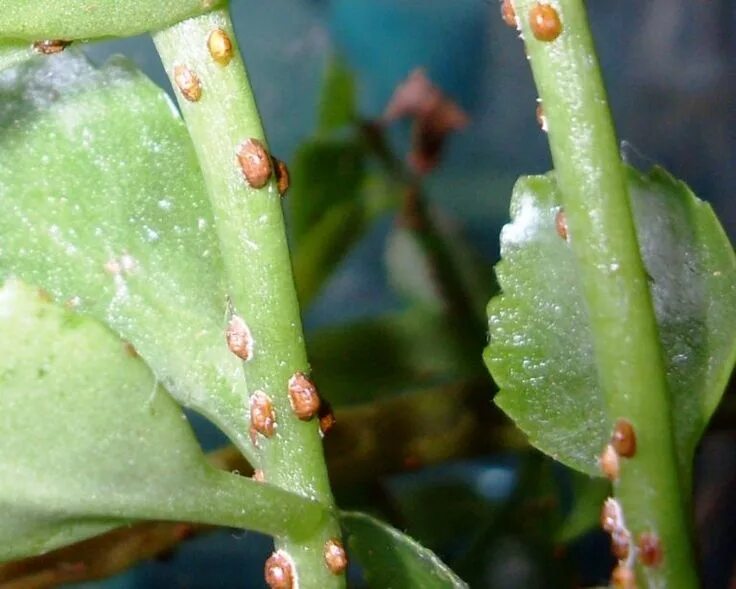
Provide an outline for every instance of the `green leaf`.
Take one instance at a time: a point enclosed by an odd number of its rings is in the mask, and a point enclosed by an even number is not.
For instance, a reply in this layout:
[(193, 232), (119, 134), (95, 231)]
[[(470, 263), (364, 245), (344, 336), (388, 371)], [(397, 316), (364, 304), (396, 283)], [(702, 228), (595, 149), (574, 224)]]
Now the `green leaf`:
[(293, 257), (294, 277), (300, 302), (303, 307), (307, 307), (319, 293), (323, 286), (350, 249), (362, 235), (367, 225), (364, 208), (359, 201), (351, 201), (332, 206), (311, 229), (302, 238), (298, 248)]
[(0, 38), (22, 39), (32, 41), (47, 39), (87, 39), (105, 37), (125, 37), (163, 28), (209, 10), (223, 2), (219, 0), (126, 0), (122, 2), (118, 0), (55, 0), (51, 2), (40, 2), (36, 0), (14, 0), (4, 3), (0, 12)]
[(601, 508), (605, 500), (611, 493), (611, 486), (607, 479), (592, 478), (570, 471), (573, 476), (572, 482), (573, 492), (573, 503), (572, 508), (555, 534), (557, 541), (565, 543), (570, 542), (600, 525)]
[(333, 56), (327, 68), (320, 98), (318, 121), (318, 133), (325, 134), (337, 130), (355, 122), (357, 118), (356, 91), (354, 77), (344, 62), (338, 56)]
[(291, 185), (289, 198), (291, 229), (298, 249), (305, 235), (317, 225), (333, 206), (358, 200), (360, 189), (365, 176), (365, 148), (356, 138), (330, 140), (316, 140), (303, 144), (296, 154), (291, 167)]
[(397, 530), (366, 514), (354, 512), (342, 512), (341, 521), (346, 532), (349, 549), (364, 568), (365, 577), (370, 587), (377, 589), (429, 589), (464, 588), (468, 586), (460, 579), (433, 553)]
[(411, 309), (403, 312), (322, 329), (309, 336), (310, 364), (317, 375), (320, 388), (327, 393), (330, 400), (335, 406), (370, 402), (375, 399), (477, 376), (479, 364), (448, 335), (454, 327), (446, 317), (420, 309)]
[(135, 347), (170, 393), (181, 403), (204, 414), (223, 429), (247, 456), (254, 452), (247, 435), (246, 394), (241, 361), (228, 351), (224, 335), (227, 310), (223, 268), (203, 180), (185, 127), (165, 93), (125, 62), (113, 61), (98, 71), (72, 51), (0, 73), (0, 279), (13, 275), (47, 290), (54, 298), (104, 322)]
[(14, 66), (23, 62), (35, 55), (29, 42), (8, 41), (0, 41), (0, 71)]
[(487, 262), (466, 239), (461, 230), (453, 221), (433, 210), (426, 212), (428, 226), (418, 231), (400, 222), (395, 225), (388, 239), (386, 247), (386, 264), (390, 283), (396, 291), (410, 300), (438, 311), (445, 308), (440, 280), (454, 280), (459, 294), (468, 299), (472, 310), (479, 319), (483, 317), (488, 298), (498, 290), (493, 274)]
[[(501, 390), (495, 400), (517, 423), (534, 445), (567, 465), (591, 475), (599, 475), (596, 459), (610, 435), (614, 416), (607, 415), (603, 395), (597, 382), (589, 324), (571, 249), (554, 227), (560, 201), (553, 175), (520, 179), (515, 188), (511, 208), (512, 221), (501, 234), (502, 261), (495, 268), (503, 294), (488, 303), (490, 343), (485, 353), (486, 363)], [(688, 481), (694, 448), (723, 392), (736, 358), (736, 260), (731, 246), (710, 207), (660, 168), (645, 176), (629, 169), (630, 191), (642, 255), (648, 273), (663, 346), (681, 474)]]
[(347, 253), (360, 239), (373, 221), (396, 202), (392, 198), (394, 186), (380, 178), (366, 173), (366, 157), (365, 148), (358, 138), (335, 140), (314, 140), (303, 145), (296, 155), (292, 168), (292, 182), (289, 199), (290, 211), (290, 224), (295, 244), (293, 260), (295, 280), (301, 304), (306, 307), (317, 294)]
[(11, 279), (0, 290), (0, 509), (0, 561), (40, 553), (94, 535), (133, 519), (188, 521), (249, 528), (269, 533), (302, 533), (325, 515), (319, 505), (276, 488), (210, 467), (180, 408), (159, 385), (148, 369), (114, 334), (94, 321), (58, 307), (41, 298), (39, 292)]

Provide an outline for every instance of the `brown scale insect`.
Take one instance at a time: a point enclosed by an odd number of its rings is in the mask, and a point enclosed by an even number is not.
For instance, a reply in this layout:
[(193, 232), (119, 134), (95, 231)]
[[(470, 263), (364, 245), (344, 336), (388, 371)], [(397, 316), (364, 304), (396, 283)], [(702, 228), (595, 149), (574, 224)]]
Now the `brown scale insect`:
[(628, 557), (630, 550), (630, 539), (626, 534), (619, 532), (614, 532), (611, 536), (611, 550), (613, 555), (619, 560), (623, 560)]
[(123, 345), (125, 353), (130, 357), (133, 358), (138, 358), (139, 356), (138, 352), (134, 345), (126, 340)]
[(191, 102), (196, 102), (201, 98), (202, 92), (202, 86), (198, 75), (185, 65), (178, 65), (174, 68), (173, 75), (174, 82), (177, 87), (184, 98)]
[(336, 419), (330, 403), (324, 399), (321, 400), (320, 408), (318, 413), (319, 421), (320, 433), (323, 437), (333, 428), (336, 423)]
[(270, 589), (291, 589), (294, 585), (294, 574), (292, 561), (284, 551), (280, 550), (273, 553), (265, 562), (264, 573), (265, 580)]
[(619, 476), (619, 457), (614, 448), (611, 444), (607, 444), (599, 459), (599, 465), (604, 475), (611, 481), (616, 481)]
[(272, 174), (271, 158), (262, 142), (254, 138), (250, 138), (243, 142), (239, 147), (237, 151), (237, 158), (244, 177), (248, 184), (254, 188), (261, 188), (266, 185)]
[(348, 560), (346, 552), (341, 542), (337, 539), (330, 539), (325, 543), (324, 554), (325, 563), (332, 574), (337, 575), (342, 574), (346, 569), (348, 565)]
[(251, 360), (253, 353), (253, 340), (250, 330), (245, 322), (240, 316), (233, 314), (231, 317), (225, 332), (226, 339), (229, 350), (238, 357), (245, 361)]
[(547, 119), (545, 115), (543, 105), (540, 103), (538, 103), (536, 109), (536, 120), (540, 127), (544, 132), (548, 132), (548, 126)]
[(640, 535), (637, 543), (638, 549), (638, 556), (639, 560), (644, 566), (651, 567), (658, 567), (661, 563), (663, 559), (663, 551), (660, 540), (657, 535), (651, 532), (645, 532)]
[(604, 503), (601, 513), (601, 526), (604, 531), (611, 533), (620, 526), (619, 517), (619, 510), (615, 499), (609, 497)]
[(281, 197), (284, 197), (290, 186), (290, 177), (288, 169), (285, 162), (272, 156), (272, 164), (274, 169), (278, 190)]
[(61, 52), (72, 43), (69, 41), (58, 39), (54, 40), (43, 40), (34, 42), (32, 46), (34, 51), (41, 54), (48, 55), (56, 54)]
[(316, 387), (310, 379), (303, 372), (297, 372), (288, 380), (288, 390), (291, 407), (299, 419), (306, 421), (311, 419), (319, 410), (321, 404), (319, 394)]
[(631, 568), (623, 564), (619, 564), (612, 572), (611, 581), (611, 585), (616, 589), (636, 589), (636, 581), (634, 572)]
[(511, 0), (502, 0), (501, 5), (501, 14), (504, 22), (510, 27), (515, 28), (517, 27), (516, 16), (514, 8)]
[(557, 233), (562, 239), (567, 241), (568, 237), (568, 227), (566, 215), (563, 209), (561, 207), (557, 212), (555, 216), (555, 226)]
[(535, 38), (540, 41), (547, 42), (553, 41), (562, 33), (562, 24), (557, 10), (551, 5), (537, 2), (531, 9), (529, 13), (529, 21), (530, 27)]
[(250, 400), (250, 415), (252, 428), (258, 433), (268, 438), (272, 437), (274, 433), (276, 425), (276, 417), (272, 402), (268, 396), (262, 391), (256, 391), (252, 396)]
[(226, 31), (219, 28), (212, 31), (208, 37), (207, 44), (210, 55), (216, 62), (223, 66), (227, 66), (233, 57), (233, 48), (232, 43)]
[(632, 424), (627, 419), (618, 419), (615, 424), (613, 433), (611, 439), (611, 443), (618, 455), (626, 458), (630, 458), (634, 456), (636, 452), (636, 435)]

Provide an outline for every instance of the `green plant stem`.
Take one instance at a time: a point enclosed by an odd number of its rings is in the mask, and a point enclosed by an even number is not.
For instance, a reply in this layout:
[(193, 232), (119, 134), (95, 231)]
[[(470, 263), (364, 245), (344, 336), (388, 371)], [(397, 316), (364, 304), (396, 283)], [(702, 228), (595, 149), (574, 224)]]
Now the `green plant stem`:
[(513, 0), (548, 126), (549, 141), (569, 229), (570, 243), (575, 253), (591, 323), (598, 376), (606, 395), (612, 428), (616, 419), (626, 418), (633, 424), (637, 438), (636, 457), (622, 460), (619, 481), (614, 487), (628, 527), (634, 538), (644, 531), (656, 532), (662, 543), (665, 559), (658, 570), (636, 567), (640, 586), (678, 588), (692, 588), (698, 585), (690, 539), (690, 527), (683, 490), (690, 486), (679, 479), (665, 372), (646, 272), (640, 256), (624, 171), (590, 32), (583, 0), (553, 0), (564, 27), (560, 36), (550, 43), (536, 40), (529, 26), (529, 12), (537, 0)]
[[(273, 178), (261, 189), (251, 188), (244, 179), (235, 153), (246, 139), (255, 138), (265, 142), (258, 112), (244, 66), (239, 54), (228, 13), (223, 9), (188, 20), (155, 34), (153, 39), (169, 76), (177, 65), (185, 65), (199, 77), (202, 87), (201, 99), (191, 103), (176, 93), (199, 159), (213, 210), (233, 306), (249, 327), (254, 343), (252, 358), (243, 364), (249, 394), (261, 390), (271, 397), (276, 415), (276, 432), (270, 440), (258, 435), (260, 464), (255, 466), (262, 469), (268, 482), (317, 501), (332, 509), (333, 503), (316, 419), (306, 422), (297, 419), (290, 407), (287, 385), (289, 378), (297, 371), (309, 371), (285, 232), (280, 197)], [(295, 563), (300, 589), (344, 587), (344, 575), (333, 575), (326, 567), (323, 554), (325, 542), (340, 535), (336, 517), (331, 513), (302, 543), (277, 536), (276, 546), (286, 551)], [(226, 32), (233, 44), (233, 58), (226, 66), (215, 62), (207, 50), (208, 34), (219, 28)], [(248, 400), (243, 398), (243, 412), (248, 411)]]

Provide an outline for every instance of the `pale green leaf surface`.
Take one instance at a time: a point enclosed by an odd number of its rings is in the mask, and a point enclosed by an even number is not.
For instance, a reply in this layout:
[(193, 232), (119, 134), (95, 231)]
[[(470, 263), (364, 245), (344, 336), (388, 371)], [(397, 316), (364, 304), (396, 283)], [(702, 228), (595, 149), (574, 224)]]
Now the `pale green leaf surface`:
[(35, 0), (1, 0), (0, 5), (0, 38), (25, 39), (31, 41), (46, 39), (87, 39), (105, 37), (125, 37), (163, 28), (211, 9), (217, 5), (223, 4), (222, 0), (57, 0), (46, 2)]
[[(503, 229), (501, 237), (502, 261), (495, 267), (503, 295), (492, 299), (488, 306), (490, 343), (485, 353), (486, 362), (501, 391), (495, 399), (537, 447), (565, 464), (592, 475), (598, 475), (597, 458), (610, 434), (613, 418), (607, 415), (604, 398), (597, 381), (588, 320), (571, 248), (555, 231), (555, 218), (560, 201), (552, 175), (520, 179), (515, 188), (511, 208), (512, 222)], [(736, 349), (736, 265), (733, 250), (710, 207), (662, 170), (656, 169), (646, 176), (629, 170), (629, 182), (639, 241), (650, 282), (664, 352), (681, 471), (688, 481), (690, 465), (696, 443), (719, 400), (733, 366)]]
[(388, 525), (366, 514), (355, 512), (342, 512), (341, 522), (346, 532), (349, 551), (363, 567), (366, 580), (372, 589), (460, 589), (468, 586), (432, 552), (409, 537)]
[(17, 41), (0, 41), (0, 71), (18, 64), (26, 60), (31, 58), (34, 54), (30, 43)]
[(268, 533), (298, 533), (319, 521), (324, 512), (316, 504), (276, 488), (212, 468), (206, 460), (179, 406), (166, 394), (140, 359), (131, 354), (117, 336), (95, 321), (56, 306), (42, 299), (38, 292), (12, 279), (0, 290), (0, 561), (36, 554), (94, 535), (133, 519), (179, 520), (255, 529)]
[(102, 321), (134, 345), (159, 379), (181, 403), (204, 414), (221, 427), (246, 454), (253, 451), (247, 436), (246, 394), (241, 361), (229, 352), (224, 338), (226, 297), (221, 259), (204, 186), (187, 131), (166, 94), (119, 59), (97, 70), (76, 53), (59, 55), (33, 61), (0, 74), (0, 279), (13, 274), (48, 291), (54, 298)]

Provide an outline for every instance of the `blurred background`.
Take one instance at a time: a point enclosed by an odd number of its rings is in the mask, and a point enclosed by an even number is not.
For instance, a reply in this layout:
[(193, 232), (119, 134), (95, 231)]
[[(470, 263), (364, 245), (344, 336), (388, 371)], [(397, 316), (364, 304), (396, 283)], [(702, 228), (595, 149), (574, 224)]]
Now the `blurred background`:
[[(605, 584), (610, 565), (606, 537), (595, 529), (603, 488), (570, 474), (543, 457), (523, 450), (523, 442), (491, 407), (493, 386), (481, 363), (484, 329), (472, 320), (493, 291), (491, 266), (498, 258), (498, 233), (507, 219), (512, 184), (519, 175), (541, 173), (551, 168), (546, 139), (535, 118), (536, 94), (517, 33), (504, 25), (496, 0), (232, 0), (238, 39), (248, 66), (273, 152), (291, 165), (295, 198), (315, 183), (324, 150), (340, 154), (342, 188), (361, 193), (364, 207), (322, 225), (327, 235), (336, 224), (355, 228), (351, 235), (336, 235), (338, 247), (315, 256), (329, 272), (309, 268), (312, 239), (299, 226), (305, 211), (288, 209), (297, 256), (304, 258), (302, 301), (317, 382), (335, 407), (338, 421), (362, 418), (395, 445), (345, 464), (333, 448), (358, 447), (367, 440), (342, 438), (339, 429), (329, 452), (340, 506), (371, 509), (431, 547), (475, 587), (508, 588), (579, 587)], [(730, 0), (589, 0), (589, 13), (625, 158), (640, 169), (661, 164), (714, 206), (733, 242), (736, 229), (736, 73), (736, 4)], [(107, 581), (75, 585), (85, 589), (258, 587), (270, 542), (252, 533), (221, 531), (189, 539), (173, 553)], [(696, 521), (706, 588), (736, 588), (736, 502), (736, 440), (734, 394), (730, 394), (705, 440), (698, 457)], [(409, 195), (420, 191), (423, 206), (435, 213), (438, 225), (475, 265), (467, 269), (479, 299), (449, 328), (474, 344), (470, 350), (437, 350), (431, 340), (446, 335), (447, 317), (436, 326), (416, 309), (435, 308), (418, 246), (402, 230), (412, 226)], [(418, 180), (409, 180), (403, 163), (413, 147), (410, 121), (377, 128), (367, 122), (380, 118), (396, 89), (417, 68), (423, 68), (428, 79), (465, 113), (470, 122), (448, 138), (437, 166)], [(142, 37), (87, 46), (87, 53), (99, 63), (115, 52), (128, 55), (157, 83), (169, 89), (150, 39)], [(326, 109), (345, 106), (339, 102), (320, 104), (326, 80), (354, 89), (357, 117), (347, 117), (345, 128), (325, 130)], [(226, 443), (213, 428), (194, 416), (193, 421), (208, 450)], [(421, 416), (390, 423), (382, 412), (394, 414), (403, 401), (421, 393), (423, 399), (407, 407)], [(366, 402), (376, 399), (379, 409), (364, 408)], [(395, 272), (397, 268), (416, 267), (416, 272)], [(353, 336), (348, 346), (343, 338), (347, 329)]]

